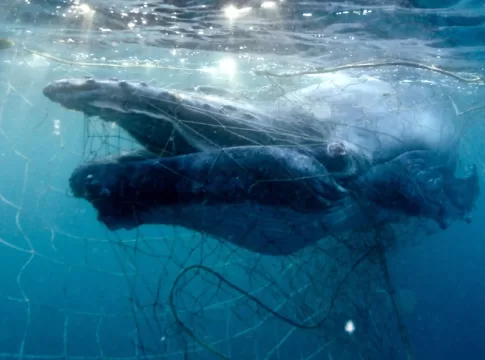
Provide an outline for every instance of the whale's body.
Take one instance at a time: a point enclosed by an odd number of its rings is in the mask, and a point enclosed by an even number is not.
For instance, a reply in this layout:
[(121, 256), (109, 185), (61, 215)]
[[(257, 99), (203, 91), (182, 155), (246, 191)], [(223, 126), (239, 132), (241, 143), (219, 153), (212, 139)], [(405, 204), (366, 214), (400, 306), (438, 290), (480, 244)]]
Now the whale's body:
[(393, 85), (368, 76), (339, 75), (330, 77), (319, 84), (290, 93), (271, 102), (245, 101), (212, 87), (200, 87), (187, 91), (177, 91), (155, 88), (142, 83), (111, 80), (69, 79), (52, 82), (44, 90), (45, 96), (65, 107), (118, 124), (135, 138), (147, 151), (85, 164), (76, 169), (69, 181), (74, 194), (91, 202), (98, 211), (100, 220), (111, 229), (131, 228), (144, 224), (172, 224), (203, 232), (260, 253), (289, 254), (332, 234), (363, 227), (370, 227), (412, 216), (431, 218), (444, 228), (449, 220), (467, 218), (479, 194), (476, 169), (465, 179), (454, 178), (460, 135), (460, 126), (453, 103), (447, 95), (438, 93), (432, 84), (402, 82)]

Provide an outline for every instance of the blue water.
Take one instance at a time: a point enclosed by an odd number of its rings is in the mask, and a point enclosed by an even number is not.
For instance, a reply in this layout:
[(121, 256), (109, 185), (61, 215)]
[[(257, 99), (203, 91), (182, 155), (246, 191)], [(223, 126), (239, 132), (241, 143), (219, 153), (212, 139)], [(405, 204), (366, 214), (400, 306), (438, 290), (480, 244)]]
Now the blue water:
[[(0, 51), (0, 319), (0, 357), (7, 359), (71, 359), (122, 358), (213, 359), (216, 355), (197, 345), (182, 327), (176, 325), (170, 305), (170, 289), (183, 269), (201, 263), (263, 299), (268, 306), (289, 316), (319, 307), (317, 290), (312, 291), (307, 268), (299, 272), (292, 267), (292, 261), (257, 257), (182, 229), (153, 226), (113, 233), (96, 221), (96, 213), (89, 204), (68, 195), (68, 180), (74, 168), (86, 159), (85, 119), (78, 113), (65, 110), (42, 96), (42, 88), (50, 81), (68, 77), (89, 76), (144, 81), (164, 87), (182, 88), (201, 84), (218, 86), (262, 98), (315, 81), (312, 77), (273, 80), (253, 74), (252, 70), (295, 71), (321, 66), (335, 66), (363, 60), (403, 59), (441, 66), (453, 71), (483, 75), (485, 5), (480, 1), (435, 0), (302, 2), (283, 0), (261, 8), (261, 1), (164, 1), (160, 2), (100, 1), (83, 2), (35, 0), (22, 2), (1, 0), (0, 36), (14, 40), (16, 46)], [(483, 242), (485, 203), (481, 195), (470, 224), (455, 223), (447, 230), (431, 236), (420, 235), (413, 244), (407, 244), (388, 256), (390, 270), (413, 359), (485, 359), (485, 308), (485, 246)], [(234, 359), (395, 359), (405, 359), (404, 348), (389, 302), (384, 295), (373, 307), (374, 320), (383, 326), (380, 336), (357, 328), (353, 334), (346, 333), (341, 325), (333, 327), (333, 333), (302, 330), (283, 322), (206, 272), (183, 274), (175, 298), (176, 310), (201, 340)], [(466, 164), (477, 163), (480, 177), (484, 179), (483, 110), (471, 115), (462, 148)], [(456, 101), (464, 108), (484, 103), (482, 86), (454, 82)], [(288, 296), (289, 289), (297, 290), (299, 281), (310, 288), (300, 296)], [(80, 62), (128, 65), (123, 68), (75, 65)], [(142, 62), (158, 67), (130, 68), (130, 64)], [(49, 54), (50, 58), (33, 54), (27, 50)]]

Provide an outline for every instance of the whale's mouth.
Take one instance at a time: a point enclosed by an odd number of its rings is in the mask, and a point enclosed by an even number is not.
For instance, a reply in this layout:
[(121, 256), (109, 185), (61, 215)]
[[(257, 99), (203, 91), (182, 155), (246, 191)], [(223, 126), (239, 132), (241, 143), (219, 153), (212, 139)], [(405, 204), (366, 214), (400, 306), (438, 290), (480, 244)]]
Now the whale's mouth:
[(232, 146), (290, 144), (294, 145), (305, 143), (314, 144), (322, 142), (322, 134), (316, 126), (313, 130), (309, 124), (303, 133), (301, 129), (307, 119), (285, 119), (284, 113), (278, 114), (258, 108), (247, 102), (235, 100), (219, 89), (203, 86), (185, 90), (172, 90), (154, 87), (141, 82), (126, 82), (113, 79), (109, 80), (79, 79), (74, 78), (54, 81), (48, 84), (43, 90), (44, 96), (68, 109), (81, 112), (88, 116), (96, 116), (105, 121), (116, 123), (130, 134), (144, 147), (155, 153), (160, 153), (160, 149), (166, 149), (169, 141), (179, 142), (171, 154), (185, 154), (197, 151), (206, 151)]

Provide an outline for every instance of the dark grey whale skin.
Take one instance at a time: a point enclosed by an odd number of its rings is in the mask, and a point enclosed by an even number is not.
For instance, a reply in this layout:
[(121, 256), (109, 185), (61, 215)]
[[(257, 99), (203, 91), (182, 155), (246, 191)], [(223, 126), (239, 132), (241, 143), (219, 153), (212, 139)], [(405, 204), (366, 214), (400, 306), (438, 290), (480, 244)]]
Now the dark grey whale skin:
[[(350, 78), (340, 89), (345, 89), (346, 97), (335, 96), (328, 83), (304, 89), (290, 101), (292, 94), (271, 105), (226, 98), (208, 88), (194, 92), (170, 91), (151, 87), (142, 83), (132, 83), (114, 80), (66, 79), (53, 82), (44, 88), (44, 95), (62, 106), (117, 123), (149, 150), (110, 159), (104, 159), (82, 165), (75, 170), (70, 179), (70, 186), (75, 196), (88, 200), (98, 212), (98, 218), (111, 230), (132, 229), (143, 224), (177, 225), (207, 234), (255, 252), (276, 255), (291, 254), (329, 235), (417, 216), (433, 220), (445, 229), (452, 220), (468, 220), (479, 193), (478, 176), (475, 166), (467, 178), (459, 179), (454, 177), (459, 136), (453, 125), (452, 106), (422, 86), (403, 85), (397, 103), (402, 109), (385, 103), (395, 87), (383, 88), (382, 82)], [(425, 101), (416, 111), (410, 106), (419, 101)], [(330, 113), (324, 105), (327, 100), (332, 105)], [(370, 128), (363, 125), (368, 119), (373, 119)], [(328, 150), (335, 145), (344, 153)], [(298, 105), (305, 99), (310, 108)]]
[[(433, 166), (441, 163), (440, 155), (429, 151), (414, 151), (405, 153), (387, 163), (373, 167), (361, 176), (347, 182), (345, 189), (337, 183), (322, 164), (304, 150), (295, 148), (254, 146), (250, 147), (239, 147), (172, 157), (145, 159), (130, 155), (127, 159), (121, 158), (88, 163), (77, 168), (70, 179), (70, 186), (75, 196), (86, 199), (98, 210), (98, 219), (110, 229), (131, 229), (144, 224), (178, 225), (208, 234), (254, 252), (275, 255), (291, 254), (329, 235), (360, 227), (371, 227), (387, 222), (398, 221), (405, 216), (420, 216), (433, 219), (444, 229), (449, 219), (464, 218), (469, 211), (478, 193), (478, 179), (476, 168), (467, 179), (455, 179), (444, 166)], [(359, 197), (366, 199), (365, 203), (358, 202)]]
[[(306, 151), (296, 148), (262, 147), (239, 147), (172, 157), (157, 158), (143, 153), (140, 157), (132, 154), (114, 159), (88, 163), (77, 168), (69, 179), (73, 195), (87, 199), (98, 211), (98, 219), (113, 231), (120, 228), (130, 229), (143, 224), (179, 225), (214, 236), (255, 252), (276, 255), (290, 254), (314, 242), (333, 231), (341, 230), (358, 222), (360, 210), (351, 200), (346, 191), (335, 182), (324, 166)], [(342, 208), (347, 209), (345, 214), (341, 213)]]

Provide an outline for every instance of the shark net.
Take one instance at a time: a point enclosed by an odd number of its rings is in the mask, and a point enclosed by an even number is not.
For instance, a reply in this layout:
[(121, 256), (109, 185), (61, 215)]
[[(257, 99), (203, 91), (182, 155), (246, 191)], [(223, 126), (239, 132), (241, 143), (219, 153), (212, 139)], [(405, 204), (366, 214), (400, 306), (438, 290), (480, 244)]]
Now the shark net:
[[(110, 156), (141, 147), (129, 135), (115, 125), (69, 112), (47, 103), (40, 93), (40, 88), (55, 78), (80, 75), (62, 65), (43, 75), (33, 75), (30, 81), (14, 76), (21, 67), (12, 65), (9, 72), (3, 72), (0, 126), (2, 160), (10, 169), (0, 187), (2, 283), (0, 293), (0, 356), (5, 359), (257, 359), (412, 359), (412, 347), (408, 339), (405, 323), (396, 300), (389, 264), (389, 254), (416, 238), (417, 224), (394, 225), (327, 238), (292, 255), (274, 257), (250, 252), (224, 242), (178, 227), (148, 226), (129, 231), (109, 232), (95, 220), (96, 215), (89, 203), (67, 196), (67, 180), (76, 164), (106, 156)], [(275, 78), (266, 74), (267, 84), (259, 87), (267, 96), (280, 95), (300, 80)], [(243, 96), (257, 96), (248, 91)]]
[[(136, 332), (139, 356), (160, 357), (243, 359), (316, 359), (325, 358), (344, 359), (359, 356), (370, 359), (378, 357), (391, 359), (410, 358), (406, 330), (398, 314), (385, 253), (395, 246), (395, 228), (388, 226), (371, 231), (351, 232), (338, 237), (330, 237), (295, 254), (275, 257), (257, 254), (211, 238), (203, 234), (195, 233), (179, 228), (161, 229), (162, 236), (149, 236), (141, 235), (129, 240), (110, 234), (109, 246), (118, 260), (126, 279)], [(132, 151), (142, 148), (117, 126), (86, 117), (84, 121), (84, 141), (83, 158), (88, 161), (103, 157), (120, 155), (120, 151)], [(151, 268), (150, 272), (141, 272), (140, 268)]]

